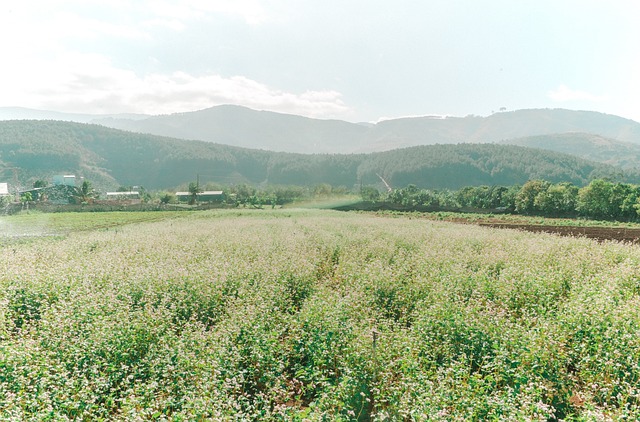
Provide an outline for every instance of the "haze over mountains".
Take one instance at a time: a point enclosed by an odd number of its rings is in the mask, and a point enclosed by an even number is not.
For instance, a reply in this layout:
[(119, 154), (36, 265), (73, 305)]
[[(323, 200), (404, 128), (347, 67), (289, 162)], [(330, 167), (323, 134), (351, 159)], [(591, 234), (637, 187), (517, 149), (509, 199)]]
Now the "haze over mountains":
[[(108, 115), (102, 116), (78, 115), (11, 108), (0, 108), (0, 120), (17, 119), (44, 119), (74, 121), (97, 124), (123, 130), (191, 140), (199, 140), (240, 147), (283, 152), (308, 153), (354, 153), (383, 151), (410, 146), (435, 144), (508, 142), (508, 140), (535, 136), (574, 133), (594, 135), (614, 141), (640, 145), (640, 123), (612, 115), (587, 111), (575, 111), (560, 109), (535, 109), (496, 113), (486, 117), (475, 116), (459, 117), (420, 117), (391, 119), (372, 124), (360, 124), (337, 120), (323, 120), (266, 111), (259, 111), (239, 106), (225, 105), (192, 112), (155, 116), (133, 115)], [(537, 146), (533, 140), (528, 140), (527, 146), (548, 148), (553, 145), (543, 141), (544, 146)], [(594, 139), (587, 137), (582, 142), (593, 144)], [(577, 143), (577, 136), (572, 136), (572, 144)]]
[(93, 124), (57, 121), (13, 120), (0, 122), (0, 182), (11, 182), (28, 188), (38, 179), (51, 180), (54, 175), (71, 173), (89, 180), (102, 191), (115, 189), (119, 186), (143, 186), (149, 189), (170, 189), (196, 180), (221, 186), (243, 183), (255, 185), (301, 185), (312, 186), (325, 183), (355, 189), (359, 186), (374, 185), (384, 190), (383, 179), (394, 187), (403, 187), (409, 184), (436, 189), (456, 189), (464, 186), (521, 184), (531, 179), (543, 178), (552, 182), (570, 182), (581, 186), (598, 177), (608, 177), (631, 182), (640, 182), (638, 171), (623, 171), (617, 167), (585, 160), (571, 155), (519, 146), (492, 144), (452, 144), (426, 145), (365, 154), (299, 154), (249, 149), (201, 141), (192, 141), (124, 131)]
[(232, 106), (220, 106), (194, 112), (159, 116), (67, 114), (16, 108), (0, 108), (0, 121), (0, 132), (0, 177), (8, 179), (11, 167), (18, 170), (20, 183), (24, 185), (53, 174), (71, 172), (90, 179), (107, 190), (122, 185), (141, 185), (154, 189), (170, 188), (192, 181), (199, 175), (214, 183), (288, 184), (309, 185), (323, 183), (352, 187), (359, 184), (381, 184), (381, 176), (396, 187), (412, 183), (429, 188), (456, 188), (469, 185), (522, 183), (533, 177), (583, 184), (596, 177), (608, 176), (627, 181), (639, 181), (637, 164), (640, 157), (640, 124), (631, 120), (595, 112), (541, 109), (497, 113), (487, 117), (425, 117), (394, 119), (372, 124), (361, 124), (335, 120), (322, 120)]

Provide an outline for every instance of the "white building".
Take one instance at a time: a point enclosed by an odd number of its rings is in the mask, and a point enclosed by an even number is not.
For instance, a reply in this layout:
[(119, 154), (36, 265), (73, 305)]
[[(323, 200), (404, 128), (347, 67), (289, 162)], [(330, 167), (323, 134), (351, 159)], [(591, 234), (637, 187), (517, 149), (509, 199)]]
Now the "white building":
[(10, 196), (8, 185), (8, 183), (0, 183), (0, 196)]
[[(205, 191), (197, 193), (197, 202), (222, 202), (224, 199), (224, 195), (223, 191)], [(175, 194), (179, 202), (180, 201), (187, 201), (191, 200), (191, 192), (176, 192)]]
[(140, 193), (137, 191), (121, 191), (119, 192), (107, 192), (106, 195), (107, 199), (113, 200), (136, 199), (140, 199)]
[(74, 175), (55, 175), (53, 178), (53, 184), (55, 185), (76, 186), (76, 176)]

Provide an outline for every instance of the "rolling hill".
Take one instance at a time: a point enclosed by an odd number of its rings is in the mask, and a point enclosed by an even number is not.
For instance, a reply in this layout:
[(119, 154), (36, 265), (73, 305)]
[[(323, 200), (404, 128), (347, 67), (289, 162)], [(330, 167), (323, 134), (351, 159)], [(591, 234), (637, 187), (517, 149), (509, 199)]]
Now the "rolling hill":
[(243, 147), (286, 152), (311, 153), (350, 153), (383, 151), (410, 146), (457, 143), (490, 143), (516, 138), (572, 132), (590, 133), (624, 142), (640, 144), (640, 123), (616, 116), (594, 112), (553, 109), (535, 109), (496, 113), (486, 117), (475, 116), (459, 117), (422, 117), (385, 120), (373, 125), (356, 124), (337, 120), (320, 120), (285, 114), (254, 110), (237, 106), (219, 106), (199, 111), (146, 118), (136, 120), (108, 118), (93, 121), (106, 126), (137, 132), (188, 139), (208, 141)]
[(618, 141), (605, 137), (588, 133), (561, 133), (559, 134), (543, 135), (523, 138), (511, 139), (501, 142), (503, 144), (516, 145), (542, 149), (574, 155), (585, 159), (604, 163), (627, 169), (632, 169), (640, 167), (640, 145), (631, 143)]
[(367, 154), (300, 154), (255, 150), (199, 141), (189, 141), (123, 131), (98, 125), (56, 121), (0, 121), (0, 182), (11, 182), (15, 174), (23, 186), (28, 186), (38, 179), (50, 179), (54, 174), (72, 173), (90, 180), (101, 190), (111, 190), (119, 186), (141, 185), (149, 189), (172, 188), (200, 178), (201, 182), (212, 182), (225, 185), (240, 183), (290, 185), (312, 185), (327, 183), (336, 186), (380, 185), (382, 177), (393, 186), (401, 187), (411, 183), (427, 188), (457, 188), (469, 185), (507, 185), (523, 183), (528, 179), (543, 178), (552, 182), (568, 181), (581, 186), (594, 177), (608, 176), (633, 182), (640, 181), (637, 172), (624, 173), (618, 168), (564, 154), (519, 146), (488, 144), (469, 144), (420, 146)]
[(313, 153), (339, 153), (352, 152), (362, 149), (368, 129), (364, 126), (337, 120), (320, 120), (294, 115), (254, 110), (243, 107), (228, 105), (192, 112), (150, 117), (146, 119), (138, 120), (110, 118), (95, 120), (94, 123), (118, 129), (183, 139), (207, 141), (241, 147), (286, 152)]
[[(197, 111), (156, 116), (134, 115), (105, 115), (69, 114), (17, 108), (0, 108), (0, 120), (17, 119), (43, 119), (73, 121), (98, 124), (122, 130), (190, 140), (199, 140), (247, 148), (284, 152), (307, 153), (362, 153), (384, 151), (418, 145), (461, 143), (490, 143), (522, 138), (572, 133), (585, 133), (610, 139), (614, 141), (640, 145), (640, 123), (616, 116), (596, 112), (555, 109), (535, 109), (496, 113), (489, 116), (443, 117), (431, 116), (394, 119), (365, 124), (334, 120), (323, 120), (266, 111), (259, 111), (240, 106), (224, 105)], [(537, 146), (534, 140), (527, 141), (529, 146), (543, 148), (560, 146), (542, 142)], [(588, 158), (607, 162), (608, 158), (594, 154)]]

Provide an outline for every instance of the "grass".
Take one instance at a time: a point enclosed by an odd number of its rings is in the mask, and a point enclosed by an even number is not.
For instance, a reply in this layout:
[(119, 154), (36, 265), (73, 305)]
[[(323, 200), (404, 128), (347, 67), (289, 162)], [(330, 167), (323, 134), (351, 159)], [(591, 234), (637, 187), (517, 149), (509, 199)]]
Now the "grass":
[[(126, 214), (61, 215), (46, 227), (57, 227), (65, 236), (32, 237), (27, 243), (0, 244), (0, 419), (5, 420), (444, 420), (638, 420), (640, 414), (640, 250), (636, 246), (458, 225), (440, 221), (316, 210), (229, 210), (157, 215), (158, 221), (138, 221)], [(2, 218), (16, 226), (38, 226), (41, 215)]]
[(30, 236), (60, 234), (84, 230), (94, 230), (114, 228), (133, 223), (162, 220), (179, 217), (183, 213), (172, 211), (156, 211), (152, 212), (125, 212), (69, 213), (53, 213), (27, 212), (16, 215), (0, 217), (0, 236)]
[(285, 205), (285, 208), (295, 208), (318, 209), (330, 209), (354, 204), (360, 202), (361, 200), (360, 196), (348, 195), (342, 196), (334, 196), (327, 198), (321, 198), (299, 201)]

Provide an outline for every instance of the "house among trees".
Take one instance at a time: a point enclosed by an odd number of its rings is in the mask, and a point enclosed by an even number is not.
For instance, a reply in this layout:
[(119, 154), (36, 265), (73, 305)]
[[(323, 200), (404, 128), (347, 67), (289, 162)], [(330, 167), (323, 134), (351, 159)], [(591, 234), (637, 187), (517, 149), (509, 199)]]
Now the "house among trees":
[(108, 202), (112, 202), (116, 201), (120, 203), (134, 204), (138, 204), (142, 202), (142, 198), (139, 191), (118, 191), (114, 192), (106, 192), (106, 199)]
[[(224, 198), (224, 194), (223, 191), (203, 191), (197, 193), (197, 202), (209, 202), (207, 203), (223, 202)], [(190, 202), (192, 198), (192, 192), (175, 192), (176, 199), (180, 202)]]
[(0, 197), (10, 196), (9, 190), (8, 187), (8, 183), (0, 183)]
[(141, 197), (140, 192), (136, 191), (118, 191), (114, 192), (107, 192), (106, 195), (107, 199), (124, 200), (130, 200), (141, 199)]
[(54, 176), (53, 177), (53, 185), (75, 186), (76, 186), (76, 176), (74, 175), (56, 175)]
[(19, 195), (21, 200), (34, 201), (39, 201), (46, 197), (46, 187), (40, 187), (38, 188), (32, 188), (19, 191)]

